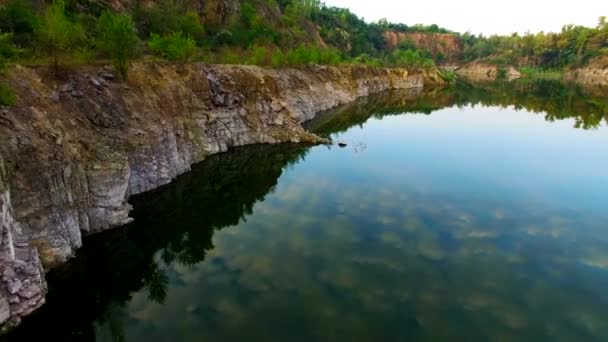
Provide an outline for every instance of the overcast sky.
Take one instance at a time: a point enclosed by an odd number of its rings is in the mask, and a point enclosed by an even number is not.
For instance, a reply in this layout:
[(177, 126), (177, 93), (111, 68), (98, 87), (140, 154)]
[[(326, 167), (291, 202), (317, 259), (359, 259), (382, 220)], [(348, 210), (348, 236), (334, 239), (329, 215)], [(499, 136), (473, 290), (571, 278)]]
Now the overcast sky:
[(530, 32), (549, 31), (560, 31), (564, 24), (577, 24), (589, 26), (596, 26), (599, 16), (608, 16), (608, 0), (506, 0), (499, 1), (491, 0), (323, 0), (329, 6), (346, 7), (369, 22), (385, 18), (392, 22), (398, 22), (412, 25), (417, 23), (430, 24), (435, 24), (455, 31), (488, 34), (509, 34), (515, 32), (524, 33), (529, 30)]

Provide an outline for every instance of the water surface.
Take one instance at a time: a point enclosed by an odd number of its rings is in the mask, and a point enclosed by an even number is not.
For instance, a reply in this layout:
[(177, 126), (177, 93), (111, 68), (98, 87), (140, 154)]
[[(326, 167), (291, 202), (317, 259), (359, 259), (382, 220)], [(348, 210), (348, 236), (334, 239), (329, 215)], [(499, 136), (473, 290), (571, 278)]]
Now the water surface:
[(389, 93), (363, 100), (322, 116), (307, 125), (313, 131), (347, 143), (348, 147), (284, 145), (241, 148), (211, 158), (168, 187), (135, 199), (134, 225), (89, 238), (79, 256), (67, 267), (51, 274), (48, 304), (17, 331), (13, 338), (53, 337), (64, 340), (111, 341), (323, 341), (478, 340), (607, 340), (608, 336), (608, 160), (607, 101), (554, 82), (461, 86), (456, 89), (427, 94)]

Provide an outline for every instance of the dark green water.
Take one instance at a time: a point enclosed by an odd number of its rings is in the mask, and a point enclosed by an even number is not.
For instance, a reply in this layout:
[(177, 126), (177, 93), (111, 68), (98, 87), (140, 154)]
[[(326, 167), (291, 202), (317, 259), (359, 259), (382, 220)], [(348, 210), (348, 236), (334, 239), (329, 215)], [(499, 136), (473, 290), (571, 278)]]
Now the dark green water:
[(350, 341), (463, 340), (595, 341), (608, 340), (608, 139), (607, 118), (608, 101), (553, 82), (477, 86), (459, 85), (457, 89), (419, 96), (405, 93), (393, 93), (369, 98), (327, 114), (308, 124), (310, 129), (348, 143), (347, 148), (296, 145), (247, 147), (212, 157), (166, 188), (134, 199), (136, 222), (131, 226), (88, 238), (78, 257), (66, 267), (49, 275), (51, 289), (47, 305), (11, 336), (9, 340), (158, 341)]

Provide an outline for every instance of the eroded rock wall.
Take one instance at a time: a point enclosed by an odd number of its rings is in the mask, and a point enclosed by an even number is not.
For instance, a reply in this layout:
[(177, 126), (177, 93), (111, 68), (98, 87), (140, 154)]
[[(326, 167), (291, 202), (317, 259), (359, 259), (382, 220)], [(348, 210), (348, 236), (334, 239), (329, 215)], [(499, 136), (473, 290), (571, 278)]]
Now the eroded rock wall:
[(129, 223), (129, 196), (151, 190), (166, 184), (211, 154), (225, 151), (230, 147), (250, 144), (292, 142), (319, 142), (320, 138), (305, 131), (299, 123), (314, 117), (316, 113), (354, 100), (358, 97), (390, 89), (414, 88), (443, 82), (435, 72), (413, 71), (402, 69), (373, 69), (365, 67), (329, 67), (313, 66), (302, 69), (277, 70), (248, 66), (212, 66), (201, 64), (140, 64), (133, 65), (128, 82), (118, 81), (106, 67), (84, 67), (67, 75), (60, 81), (47, 70), (17, 67), (9, 71), (7, 79), (18, 98), (16, 106), (0, 109), (0, 157), (2, 168), (0, 187), (0, 203), (2, 207), (2, 280), (0, 284), (0, 323), (15, 322), (43, 303), (46, 287), (42, 272), (67, 261), (82, 244), (82, 236)]

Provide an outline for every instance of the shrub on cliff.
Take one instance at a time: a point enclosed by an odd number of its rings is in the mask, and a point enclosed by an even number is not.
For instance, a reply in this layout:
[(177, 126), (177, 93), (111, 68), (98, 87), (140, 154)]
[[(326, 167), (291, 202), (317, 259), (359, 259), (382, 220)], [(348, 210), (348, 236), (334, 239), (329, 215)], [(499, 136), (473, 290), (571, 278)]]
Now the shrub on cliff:
[(134, 23), (130, 15), (124, 14), (116, 14), (108, 12), (104, 12), (98, 22), (98, 45), (100, 49), (109, 55), (112, 60), (115, 69), (123, 78), (127, 79), (129, 61), (136, 56), (138, 40), (137, 34)]
[(16, 99), (14, 94), (12, 90), (7, 84), (1, 83), (0, 84), (0, 105), (3, 106), (10, 106), (14, 104)]
[(321, 48), (307, 44), (301, 44), (295, 49), (289, 51), (285, 54), (286, 64), (293, 66), (302, 65), (310, 63), (333, 65), (340, 63), (342, 61), (342, 57), (336, 49), (332, 48)]
[(380, 59), (372, 57), (366, 54), (363, 54), (353, 59), (352, 61), (357, 64), (363, 64), (371, 67), (378, 68), (382, 67), (383, 65), (382, 61)]
[(417, 49), (413, 50), (410, 49), (404, 50), (399, 49), (394, 51), (385, 58), (388, 65), (394, 67), (409, 67), (428, 68), (434, 66), (434, 62), (427, 53), (421, 51)]
[(8, 33), (0, 33), (0, 72), (4, 68), (9, 60), (14, 57), (19, 53), (18, 49), (14, 47), (12, 40), (12, 34)]
[[(12, 43), (12, 35), (6, 33), (4, 34), (0, 33), (0, 73), (3, 73), (6, 66), (6, 62), (17, 53), (17, 49), (15, 49)], [(6, 84), (0, 81), (0, 106), (9, 106), (15, 103), (15, 97), (11, 88)]]
[(65, 9), (65, 2), (57, 0), (48, 6), (41, 20), (41, 24), (37, 29), (36, 35), (41, 47), (46, 50), (53, 61), (56, 74), (58, 71), (60, 59), (74, 50), (79, 42), (85, 41), (85, 35), (82, 27), (78, 24), (70, 20), (66, 14)]
[(205, 32), (197, 14), (191, 11), (187, 11), (183, 4), (172, 0), (163, 0), (157, 5), (150, 8), (145, 8), (141, 7), (136, 9), (135, 16), (139, 30), (143, 39), (150, 38), (152, 34), (167, 35), (177, 32), (181, 32), (184, 36), (188, 36), (201, 45), (204, 41)]
[(257, 45), (259, 46), (254, 46), (251, 50), (249, 57), (245, 60), (244, 64), (259, 65), (267, 65), (272, 63), (272, 54), (266, 46), (261, 46)]
[(152, 34), (148, 45), (151, 51), (155, 54), (172, 61), (186, 61), (192, 59), (198, 51), (195, 42), (191, 37), (183, 35), (181, 32), (176, 32), (168, 35), (160, 36), (156, 34)]

